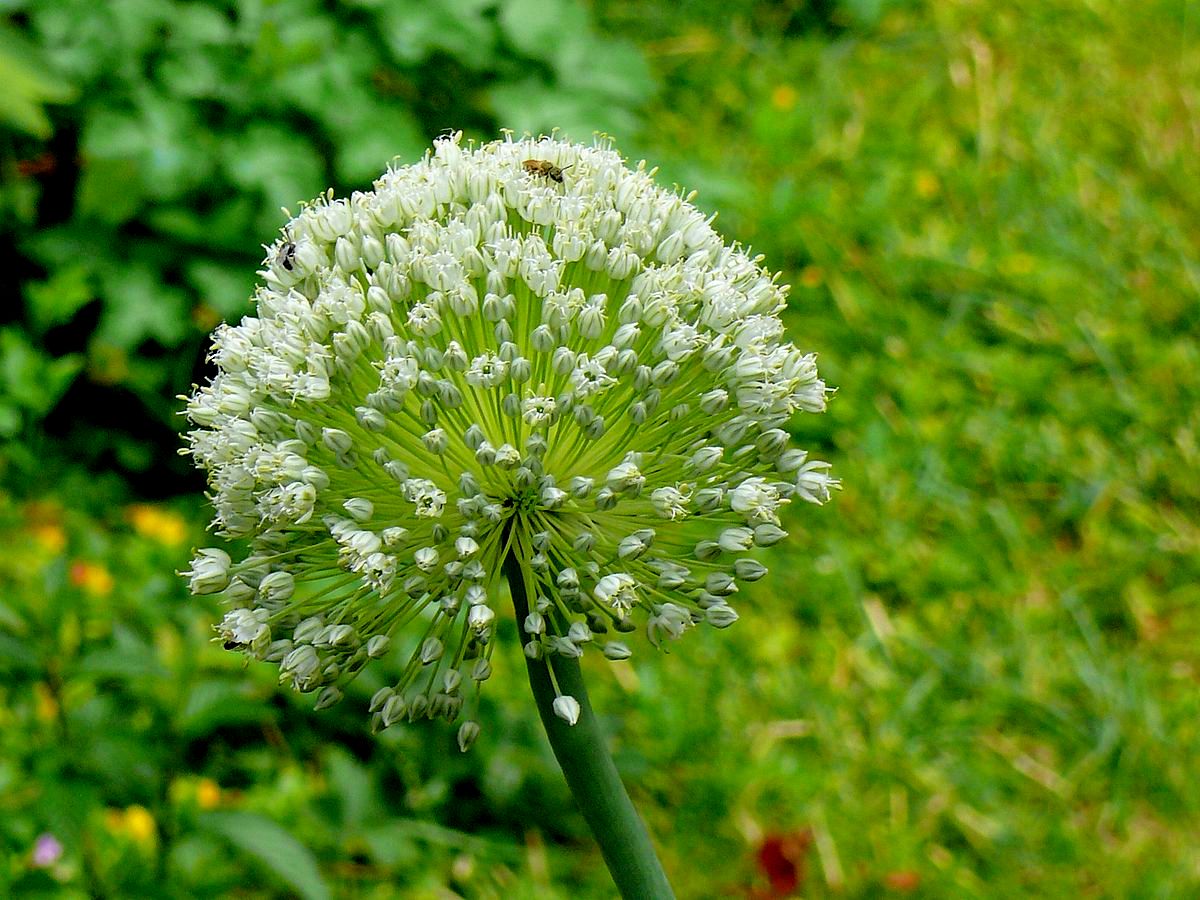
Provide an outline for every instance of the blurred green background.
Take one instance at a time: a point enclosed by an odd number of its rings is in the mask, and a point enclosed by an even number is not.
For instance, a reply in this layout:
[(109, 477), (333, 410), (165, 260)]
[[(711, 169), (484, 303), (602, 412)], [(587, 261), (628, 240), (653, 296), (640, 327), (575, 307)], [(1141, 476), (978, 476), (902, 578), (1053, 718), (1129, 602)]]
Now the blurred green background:
[(393, 157), (412, 161), (447, 127), (486, 141), (502, 128), (612, 134), (625, 154), (660, 165), (660, 180), (695, 187), (726, 237), (749, 243), (794, 286), (788, 326), (839, 390), (828, 414), (797, 419), (797, 441), (832, 462), (846, 489), (825, 509), (793, 509), (770, 576), (743, 594), (743, 620), (729, 632), (697, 632), (661, 657), (644, 648), (630, 664), (594, 664), (590, 681), (624, 771), (682, 897), (1197, 897), (1200, 878), (1200, 7), (1185, 0), (997, 2), (618, 0), (388, 0), (202, 3), (173, 0), (0, 0), (0, 769), (0, 896), (575, 898), (612, 896), (611, 883), (551, 759), (530, 704), (514, 637), (483, 708), (484, 734), (470, 755), (458, 755), (449, 726), (400, 726), (371, 739), (365, 701), (389, 669), (361, 678), (345, 704), (323, 714), (210, 642), (216, 604), (187, 597), (178, 577), (208, 518), (200, 481), (178, 456), (178, 395), (203, 378), (206, 332), (246, 312), (256, 267), (289, 207), (331, 185), (339, 195), (368, 185)]

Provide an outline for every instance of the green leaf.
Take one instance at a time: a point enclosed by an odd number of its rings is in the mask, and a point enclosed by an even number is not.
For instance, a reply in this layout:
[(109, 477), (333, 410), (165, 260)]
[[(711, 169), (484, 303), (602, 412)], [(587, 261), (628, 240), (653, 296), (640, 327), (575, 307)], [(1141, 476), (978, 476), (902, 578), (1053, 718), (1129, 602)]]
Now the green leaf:
[(82, 360), (77, 354), (53, 358), (33, 346), (25, 335), (13, 328), (0, 330), (0, 396), (7, 396), (16, 405), (38, 416), (44, 415), (55, 405), (82, 367)]
[(271, 820), (256, 814), (244, 812), (216, 812), (203, 815), (200, 820), (200, 827), (225, 838), (236, 848), (256, 858), (306, 900), (326, 900), (330, 894), (311, 852), (285, 830)]
[(186, 278), (199, 295), (201, 300), (224, 318), (236, 318), (250, 312), (255, 279), (253, 267), (241, 264), (228, 264), (206, 259), (193, 259), (188, 262), (185, 269)]
[(654, 94), (655, 80), (643, 54), (636, 46), (624, 41), (593, 39), (567, 39), (556, 44), (555, 61), (559, 77), (559, 88), (567, 94), (595, 92), (626, 104), (640, 104)]
[[(135, 109), (98, 109), (89, 117), (81, 142), (84, 173), (101, 161), (119, 161), (127, 166), (132, 162), (137, 166), (131, 178), (115, 182), (119, 187), (135, 187), (140, 194), (159, 201), (175, 199), (209, 182), (213, 166), (212, 139), (202, 130), (189, 105), (147, 90), (137, 94)], [(111, 194), (113, 187), (88, 187), (92, 196), (103, 197)], [(106, 167), (111, 175), (119, 175), (124, 169), (111, 165), (98, 169), (102, 175)]]
[(404, 64), (420, 62), (436, 49), (445, 50), (466, 66), (477, 69), (488, 67), (495, 56), (496, 30), (486, 14), (493, 4), (492, 0), (438, 0), (432, 3), (421, 0), (409, 0), (388, 5), (380, 15), (380, 28), (384, 39), (398, 61)]
[[(209, 213), (203, 214), (190, 207), (157, 206), (149, 208), (145, 214), (146, 223), (164, 235), (185, 243), (202, 245), (214, 251), (225, 251), (243, 259), (248, 250), (254, 250), (253, 222), (259, 203), (247, 196), (235, 196), (219, 204)], [(245, 267), (253, 273), (253, 262)]]
[(509, 844), (480, 837), (430, 821), (410, 818), (395, 818), (366, 832), (364, 838), (371, 850), (373, 857), (385, 865), (393, 865), (413, 854), (414, 845), (422, 843), (480, 855), (507, 858), (518, 858), (521, 853), (519, 847)]
[(113, 226), (131, 220), (142, 206), (146, 193), (141, 180), (142, 168), (135, 159), (115, 159), (93, 158), (83, 167), (77, 191), (77, 211), (81, 216), (98, 219)]
[(325, 186), (324, 162), (308, 140), (302, 135), (274, 125), (260, 123), (251, 126), (241, 133), (225, 140), (222, 149), (224, 169), (234, 185), (245, 190), (257, 192), (260, 198), (260, 208), (257, 226), (265, 232), (273, 231), (281, 222), (280, 206), (294, 207), (298, 202), (310, 200)]
[(19, 409), (13, 404), (0, 400), (0, 437), (10, 438), (14, 436), (20, 431), (21, 423), (21, 417)]
[(510, 0), (500, 6), (499, 19), (505, 36), (510, 43), (524, 54), (534, 59), (551, 60), (564, 40), (570, 40), (576, 35), (590, 36), (588, 15), (579, 4), (570, 0)]
[(145, 645), (124, 642), (121, 647), (104, 647), (89, 651), (77, 661), (74, 667), (74, 674), (85, 675), (95, 678), (109, 678), (127, 681), (154, 678), (163, 678), (168, 674), (155, 657), (152, 649)]
[(328, 753), (327, 764), (331, 786), (340, 803), (342, 812), (342, 823), (346, 828), (355, 829), (362, 825), (374, 800), (372, 779), (368, 770), (345, 750), (334, 746)]
[(889, 0), (839, 0), (840, 13), (854, 25), (864, 29), (872, 28), (878, 25), (889, 4)]
[(29, 649), (28, 641), (0, 631), (0, 670), (11, 671), (31, 671), (39, 668), (37, 656)]
[(12, 632), (20, 632), (24, 633), (27, 629), (27, 624), (20, 614), (7, 603), (0, 601), (0, 627)]
[(427, 142), (417, 123), (403, 108), (376, 105), (359, 107), (360, 114), (338, 131), (339, 143), (336, 154), (337, 176), (350, 184), (366, 184), (377, 178), (396, 157), (403, 163), (413, 162), (424, 152)]
[(149, 266), (133, 264), (105, 272), (102, 276), (102, 292), (105, 303), (104, 313), (95, 337), (121, 349), (130, 350), (147, 338), (153, 338), (166, 347), (176, 346), (187, 333), (187, 301), (181, 290), (165, 284), (161, 272)]
[(194, 738), (210, 734), (220, 726), (261, 722), (273, 718), (269, 708), (259, 699), (253, 696), (251, 683), (243, 681), (238, 682), (209, 680), (200, 682), (193, 687), (179, 713), (178, 727), (182, 735), (188, 738)]
[(69, 102), (76, 96), (74, 87), (53, 73), (39, 50), (7, 26), (0, 25), (0, 89), (0, 123), (40, 138), (50, 137), (52, 125), (43, 107), (47, 104)]
[(24, 287), (26, 302), (34, 328), (39, 331), (69, 321), (75, 313), (95, 296), (90, 281), (90, 270), (82, 264), (69, 266), (57, 271), (48, 280), (27, 282)]
[(490, 90), (489, 96), (499, 123), (518, 132), (545, 133), (556, 127), (565, 138), (587, 142), (596, 131), (618, 136), (631, 134), (637, 127), (636, 118), (626, 109), (599, 94), (567, 93), (547, 86), (534, 79), (528, 79), (520, 82), (500, 84)]

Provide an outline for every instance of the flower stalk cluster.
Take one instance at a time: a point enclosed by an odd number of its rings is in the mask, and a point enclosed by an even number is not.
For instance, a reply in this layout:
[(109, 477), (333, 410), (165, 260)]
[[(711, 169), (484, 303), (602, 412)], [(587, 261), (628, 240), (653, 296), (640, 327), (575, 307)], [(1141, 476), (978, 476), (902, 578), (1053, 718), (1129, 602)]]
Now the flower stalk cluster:
[[(643, 164), (631, 171), (612, 149), (541, 138), (464, 147), (457, 135), (439, 140), (425, 160), (384, 173), (372, 190), (340, 201), (326, 195), (300, 210), (267, 253), (254, 315), (214, 333), (215, 377), (188, 400), (190, 454), (209, 473), (217, 534), (249, 541), (250, 554), (235, 563), (223, 549), (200, 550), (188, 574), (194, 593), (223, 593), (231, 608), (217, 630), (227, 646), (279, 665), (281, 680), (331, 706), (357, 671), (400, 641), (408, 658), (398, 682), (377, 692), (370, 705), (374, 726), (468, 713), (459, 738), (465, 749), (479, 731), (469, 712), (492, 668), (502, 571), (510, 558), (518, 561), (531, 607), (518, 628), (530, 659), (575, 658), (590, 650), (620, 660), (632, 653), (625, 636), (640, 629), (659, 647), (697, 626), (729, 627), (740, 585), (764, 577), (755, 551), (785, 539), (779, 511), (794, 500), (822, 503), (836, 484), (823, 463), (792, 447), (786, 425), (794, 413), (823, 411), (828, 391), (809, 355), (785, 340), (780, 318), (787, 290), (742, 249), (724, 243), (689, 198), (659, 188)], [(580, 713), (575, 697), (559, 692), (553, 711), (570, 724)], [(545, 160), (562, 170), (561, 182), (524, 163)]]

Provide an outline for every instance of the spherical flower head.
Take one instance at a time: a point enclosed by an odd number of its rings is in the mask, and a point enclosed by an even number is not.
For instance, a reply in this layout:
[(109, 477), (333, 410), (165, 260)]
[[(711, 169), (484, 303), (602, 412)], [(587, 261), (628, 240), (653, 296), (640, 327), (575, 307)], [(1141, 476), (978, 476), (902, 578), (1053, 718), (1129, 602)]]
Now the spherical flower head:
[[(464, 146), (457, 134), (440, 140), (421, 162), (387, 171), (369, 191), (335, 201), (331, 193), (304, 207), (267, 252), (253, 315), (214, 333), (215, 377), (188, 400), (189, 450), (211, 483), (217, 534), (248, 541), (250, 553), (236, 564), (223, 550), (201, 549), (188, 575), (194, 593), (222, 592), (231, 609), (217, 630), (226, 646), (278, 665), (282, 682), (317, 693), (319, 708), (337, 702), (347, 681), (395, 643), (411, 655), (398, 683), (378, 691), (370, 705), (374, 725), (470, 713), (491, 666), (504, 561), (516, 562), (533, 610), (518, 627), (527, 656), (581, 655), (588, 647), (616, 661), (632, 651), (613, 637), (640, 629), (659, 646), (698, 626), (725, 628), (737, 618), (731, 603), (740, 582), (758, 580), (766, 570), (751, 554), (784, 538), (779, 511), (794, 498), (820, 504), (837, 484), (825, 464), (792, 447), (785, 426), (795, 413), (822, 411), (828, 393), (810, 355), (786, 341), (779, 317), (788, 290), (740, 247), (726, 245), (688, 198), (658, 187), (643, 163), (630, 170), (613, 149), (538, 138)], [(579, 706), (562, 696), (554, 712), (573, 723)], [(467, 747), (479, 730), (469, 714), (458, 738)]]

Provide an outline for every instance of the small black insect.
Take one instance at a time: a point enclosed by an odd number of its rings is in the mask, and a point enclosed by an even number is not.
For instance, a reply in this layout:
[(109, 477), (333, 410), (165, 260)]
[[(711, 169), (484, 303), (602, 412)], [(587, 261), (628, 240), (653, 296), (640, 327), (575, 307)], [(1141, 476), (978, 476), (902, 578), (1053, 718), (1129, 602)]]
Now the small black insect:
[(293, 270), (296, 256), (297, 246), (295, 242), (289, 240), (279, 249), (278, 262), (289, 272)]

